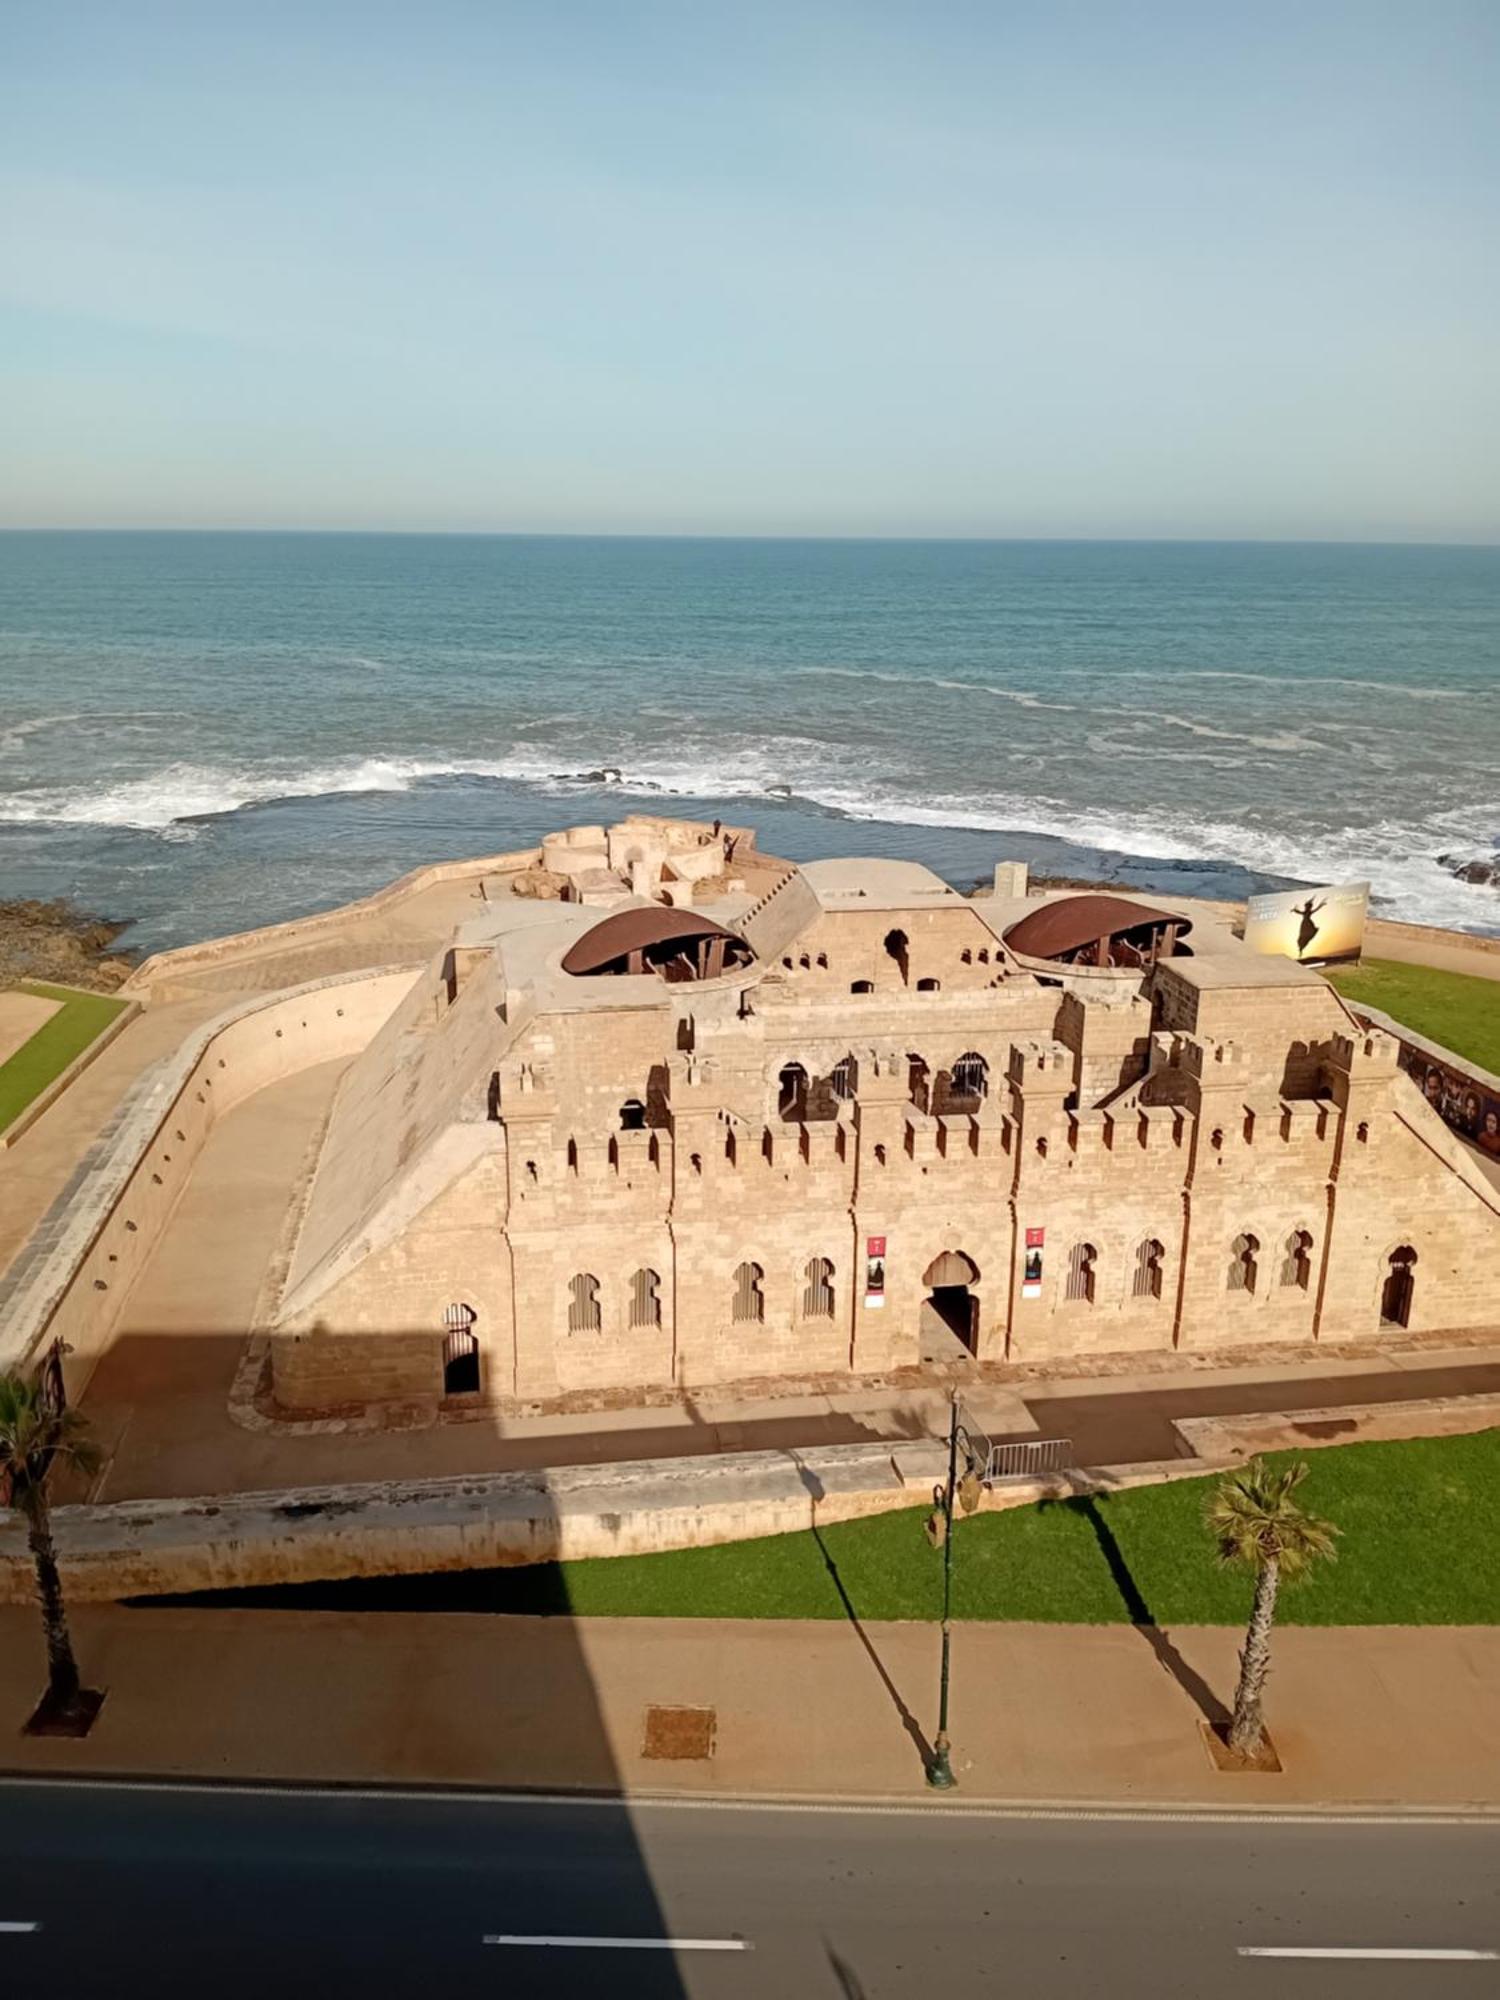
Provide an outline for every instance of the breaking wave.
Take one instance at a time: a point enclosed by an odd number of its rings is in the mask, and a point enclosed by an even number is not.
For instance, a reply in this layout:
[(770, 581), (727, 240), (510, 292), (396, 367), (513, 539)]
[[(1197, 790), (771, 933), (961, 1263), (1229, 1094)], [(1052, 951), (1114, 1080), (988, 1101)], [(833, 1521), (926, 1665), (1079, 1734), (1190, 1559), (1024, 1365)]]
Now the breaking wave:
[[(1436, 861), (1439, 852), (1493, 852), (1500, 801), (1484, 801), (1410, 820), (1393, 818), (1345, 829), (1274, 828), (1167, 806), (1137, 811), (1022, 790), (997, 789), (984, 794), (922, 790), (918, 780), (874, 777), (862, 756), (800, 736), (758, 738), (739, 747), (685, 742), (656, 751), (627, 750), (564, 770), (557, 753), (524, 746), (490, 758), (361, 756), (302, 766), (280, 764), (248, 769), (178, 762), (139, 776), (83, 787), (40, 789), (0, 798), (0, 819), (13, 823), (123, 828), (183, 839), (199, 824), (275, 802), (406, 791), (423, 784), (464, 779), (516, 784), (557, 798), (604, 790), (622, 798), (684, 798), (812, 807), (855, 821), (1047, 837), (1080, 847), (1166, 862), (1237, 865), (1259, 873), (1308, 881), (1370, 878), (1383, 909), (1409, 920), (1479, 930), (1500, 928), (1500, 901), (1492, 888), (1460, 882)], [(1154, 746), (1155, 754), (1220, 763), (1226, 753)]]

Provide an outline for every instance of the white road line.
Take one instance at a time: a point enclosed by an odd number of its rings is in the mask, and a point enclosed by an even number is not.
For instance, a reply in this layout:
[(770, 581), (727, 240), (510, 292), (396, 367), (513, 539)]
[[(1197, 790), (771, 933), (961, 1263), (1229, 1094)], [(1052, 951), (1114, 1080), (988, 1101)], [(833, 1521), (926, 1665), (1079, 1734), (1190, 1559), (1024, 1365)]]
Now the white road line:
[(741, 1939), (684, 1939), (664, 1938), (500, 1934), (485, 1936), (482, 1941), (487, 1946), (693, 1951), (745, 1951), (752, 1948), (748, 1941)]
[(0, 1773), (0, 1792), (32, 1790), (238, 1798), (347, 1799), (495, 1807), (619, 1811), (632, 1818), (654, 1811), (788, 1813), (809, 1815), (988, 1820), (1260, 1826), (1495, 1829), (1500, 1823), (1497, 1807), (1369, 1809), (1343, 1807), (1261, 1808), (1247, 1804), (1228, 1809), (1172, 1802), (1124, 1804), (1100, 1800), (1067, 1801), (904, 1799), (887, 1796), (842, 1799), (796, 1794), (749, 1795), (636, 1792), (628, 1795), (505, 1790), (501, 1788), (187, 1780), (40, 1777)]
[(1416, 1961), (1493, 1961), (1500, 1957), (1500, 1951), (1479, 1949), (1437, 1948), (1319, 1947), (1239, 1947), (1240, 1956), (1281, 1959)]
[(42, 1928), (38, 1922), (26, 1921), (10, 1921), (0, 1920), (0, 1933), (33, 1933)]

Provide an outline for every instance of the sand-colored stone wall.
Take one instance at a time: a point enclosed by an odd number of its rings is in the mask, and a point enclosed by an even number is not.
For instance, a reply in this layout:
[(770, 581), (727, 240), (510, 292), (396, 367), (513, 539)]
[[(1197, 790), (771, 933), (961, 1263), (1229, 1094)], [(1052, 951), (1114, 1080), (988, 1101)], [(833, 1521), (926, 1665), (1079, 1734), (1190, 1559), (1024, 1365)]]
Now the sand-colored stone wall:
[(441, 883), (471, 879), (477, 884), (490, 875), (510, 873), (535, 866), (540, 858), (540, 846), (487, 856), (431, 864), (412, 870), (365, 897), (329, 910), (152, 954), (135, 969), (122, 990), (137, 993), (159, 991), (172, 980), (237, 959), (278, 954), (334, 937), (364, 919), (386, 914)]
[(368, 1041), (411, 984), (409, 969), (332, 980), (232, 1010), (200, 1030), (180, 1053), (143, 1079), (11, 1274), (2, 1352), (8, 1365), (22, 1365), (56, 1340), (66, 1343), (65, 1371), (70, 1397), (77, 1399), (108, 1344), (132, 1284), (148, 1262), (216, 1119), (263, 1087), (322, 1062), (351, 1056)]

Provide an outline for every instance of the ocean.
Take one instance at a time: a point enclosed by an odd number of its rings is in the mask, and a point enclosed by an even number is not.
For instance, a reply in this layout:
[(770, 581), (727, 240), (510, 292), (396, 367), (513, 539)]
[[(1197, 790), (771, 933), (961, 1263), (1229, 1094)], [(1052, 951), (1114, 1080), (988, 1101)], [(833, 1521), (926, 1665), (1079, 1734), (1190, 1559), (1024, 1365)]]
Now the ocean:
[(1052, 874), (1124, 880), (1147, 892), (1237, 895), (1294, 881), (1372, 880), (1377, 910), (1406, 919), (1500, 933), (1500, 890), (1457, 881), (1438, 856), (1492, 857), (1500, 850), (1500, 550), (1490, 548), (1240, 544), (909, 542), (430, 536), (36, 532), (0, 534), (0, 896), (68, 896), (131, 925), (122, 943), (146, 950), (331, 906), (426, 860), (531, 844), (547, 828), (648, 808), (755, 823), (763, 847), (796, 860), (849, 851), (916, 857), (965, 887), (1005, 856)]

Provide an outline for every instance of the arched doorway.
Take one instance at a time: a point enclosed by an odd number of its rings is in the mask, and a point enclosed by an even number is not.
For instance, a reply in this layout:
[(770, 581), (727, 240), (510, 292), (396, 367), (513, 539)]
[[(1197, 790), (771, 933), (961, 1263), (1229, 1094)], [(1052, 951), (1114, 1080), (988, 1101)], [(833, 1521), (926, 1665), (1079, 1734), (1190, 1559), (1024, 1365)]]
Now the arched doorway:
[(1402, 1245), (1389, 1255), (1381, 1297), (1381, 1324), (1405, 1329), (1409, 1326), (1414, 1292), (1414, 1269), (1418, 1253), (1409, 1245)]
[(977, 1352), (979, 1302), (971, 1288), (979, 1279), (978, 1267), (962, 1251), (949, 1250), (940, 1254), (924, 1271), (923, 1282), (928, 1292), (921, 1311), (921, 1350), (924, 1360), (953, 1360), (961, 1354), (973, 1357)]

